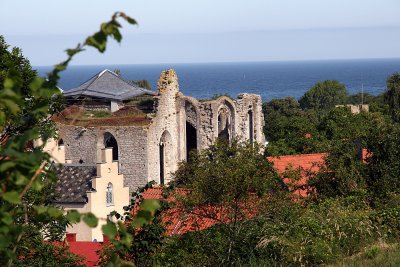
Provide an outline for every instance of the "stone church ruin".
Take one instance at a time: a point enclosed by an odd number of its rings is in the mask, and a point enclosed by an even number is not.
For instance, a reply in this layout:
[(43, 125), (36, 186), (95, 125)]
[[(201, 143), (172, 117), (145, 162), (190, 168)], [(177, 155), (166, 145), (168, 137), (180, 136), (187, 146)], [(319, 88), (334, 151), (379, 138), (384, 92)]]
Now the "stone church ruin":
[(62, 150), (65, 155), (65, 163), (80, 164), (94, 164), (101, 159), (101, 150), (107, 147), (113, 148), (113, 160), (118, 162), (119, 172), (124, 176), (124, 185), (132, 191), (152, 180), (160, 184), (167, 184), (171, 179), (171, 175), (177, 168), (178, 162), (188, 160), (191, 151), (205, 149), (218, 139), (229, 140), (236, 138), (264, 144), (262, 103), (260, 95), (250, 94), (240, 94), (236, 100), (224, 95), (212, 100), (198, 100), (192, 97), (183, 95), (179, 90), (178, 78), (174, 70), (169, 70), (162, 72), (159, 79), (157, 92), (141, 88), (123, 79), (112, 71), (104, 70), (75, 89), (64, 92), (68, 107), (63, 113), (54, 118), (59, 130), (59, 139), (56, 145), (62, 144)]

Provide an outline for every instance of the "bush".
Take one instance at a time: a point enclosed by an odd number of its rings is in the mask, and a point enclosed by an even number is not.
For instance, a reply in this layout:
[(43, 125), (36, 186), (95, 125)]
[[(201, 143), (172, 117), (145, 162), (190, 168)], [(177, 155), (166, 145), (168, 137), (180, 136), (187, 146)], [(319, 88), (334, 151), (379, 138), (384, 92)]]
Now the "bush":
[(278, 221), (276, 220), (267, 220), (263, 228), (263, 236), (257, 248), (262, 251), (262, 257), (272, 265), (281, 265), (285, 266), (294, 265), (315, 265), (332, 263), (343, 257), (349, 256), (361, 251), (365, 246), (374, 242), (380, 235), (379, 228), (375, 226), (373, 222), (370, 218), (371, 212), (367, 204), (363, 199), (357, 198), (340, 198), (336, 199), (329, 199), (319, 204), (300, 209), (299, 212), (292, 214), (294, 217)]
[(231, 249), (231, 258), (227, 260), (226, 256), (228, 252), (226, 244), (230, 241), (227, 228), (222, 225), (217, 225), (202, 231), (193, 232), (178, 236), (170, 237), (164, 244), (162, 252), (159, 256), (159, 266), (223, 266), (225, 265), (240, 266), (248, 264), (252, 261), (261, 257), (260, 252), (256, 247), (261, 237), (263, 220), (256, 219), (247, 221), (243, 224), (243, 228), (235, 237), (235, 241)]

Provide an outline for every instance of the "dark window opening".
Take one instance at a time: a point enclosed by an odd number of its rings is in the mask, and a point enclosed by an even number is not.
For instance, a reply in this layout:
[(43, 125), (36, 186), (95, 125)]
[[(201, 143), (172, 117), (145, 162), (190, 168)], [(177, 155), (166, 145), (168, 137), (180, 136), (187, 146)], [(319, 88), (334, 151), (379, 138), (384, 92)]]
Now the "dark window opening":
[(251, 110), (250, 109), (248, 113), (249, 125), (249, 139), (250, 143), (253, 143), (254, 141), (254, 126), (253, 111)]
[(119, 160), (118, 159), (118, 145), (116, 140), (113, 135), (109, 133), (105, 133), (104, 136), (104, 144), (106, 148), (113, 148), (113, 161)]
[(165, 171), (164, 169), (165, 165), (164, 156), (164, 144), (160, 144), (159, 147), (160, 163), (160, 184), (163, 185), (164, 185), (164, 181), (165, 179), (164, 175)]
[(218, 117), (218, 136), (219, 140), (228, 142), (230, 140), (229, 131), (229, 121), (228, 117), (224, 114), (220, 114)]
[(197, 133), (196, 128), (191, 125), (190, 123), (186, 122), (186, 146), (187, 158), (186, 158), (189, 163), (190, 159), (190, 152), (197, 149)]
[(58, 142), (58, 146), (60, 146), (64, 145), (64, 143), (63, 139), (60, 139)]

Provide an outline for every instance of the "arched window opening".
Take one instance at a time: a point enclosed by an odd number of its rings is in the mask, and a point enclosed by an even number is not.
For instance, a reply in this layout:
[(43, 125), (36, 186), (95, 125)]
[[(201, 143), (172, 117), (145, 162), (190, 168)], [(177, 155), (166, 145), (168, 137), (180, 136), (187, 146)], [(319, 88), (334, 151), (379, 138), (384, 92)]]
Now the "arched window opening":
[(160, 181), (159, 179), (160, 184), (164, 184), (169, 182), (172, 165), (172, 154), (171, 156), (172, 150), (172, 138), (169, 132), (168, 131), (164, 131), (160, 139), (159, 148), (159, 163), (160, 177)]
[(229, 141), (230, 139), (230, 134), (229, 130), (230, 126), (230, 117), (228, 111), (225, 109), (221, 109), (221, 110), (218, 116), (218, 138), (223, 141)]
[(164, 150), (164, 146), (166, 146), (162, 143), (161, 142), (159, 146), (160, 164), (160, 184), (163, 185), (164, 185), (165, 181), (165, 165)]
[(197, 131), (195, 127), (191, 124), (188, 122), (186, 122), (186, 144), (187, 160), (189, 163), (190, 159), (190, 155), (191, 151), (193, 151), (197, 149)]
[(113, 204), (113, 187), (111, 183), (108, 183), (106, 191), (106, 205), (109, 206)]
[(58, 146), (63, 146), (64, 144), (64, 143), (63, 139), (59, 139), (58, 142)]
[(249, 139), (250, 143), (253, 143), (254, 141), (254, 122), (253, 111), (251, 110), (249, 110), (248, 113), (249, 132)]
[(106, 132), (104, 135), (104, 144), (105, 148), (113, 148), (113, 161), (117, 161), (118, 159), (118, 145), (116, 140), (114, 136), (110, 133)]

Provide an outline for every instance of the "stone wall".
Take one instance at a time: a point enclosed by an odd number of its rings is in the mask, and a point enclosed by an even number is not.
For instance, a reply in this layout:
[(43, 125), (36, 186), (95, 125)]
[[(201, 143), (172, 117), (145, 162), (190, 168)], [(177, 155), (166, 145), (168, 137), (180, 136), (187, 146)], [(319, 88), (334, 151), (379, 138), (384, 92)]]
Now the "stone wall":
[(64, 139), (65, 153), (66, 160), (71, 160), (70, 163), (95, 163), (99, 162), (101, 158), (100, 152), (104, 145), (104, 135), (107, 131), (112, 134), (116, 140), (118, 145), (118, 150), (119, 172), (124, 175), (124, 186), (129, 186), (131, 191), (136, 190), (138, 186), (142, 186), (147, 183), (148, 177), (147, 169), (148, 161), (147, 130), (145, 127), (127, 126), (122, 126), (114, 127), (110, 126), (94, 127), (84, 127), (69, 125), (63, 125), (59, 124), (58, 126), (60, 137)]
[[(190, 96), (183, 96), (179, 89), (178, 78), (174, 70), (169, 70), (161, 73), (158, 83), (158, 95), (154, 97), (154, 114), (147, 114), (153, 118), (148, 126), (108, 126), (86, 127), (59, 125), (60, 135), (64, 140), (66, 159), (73, 163), (96, 163), (100, 149), (104, 147), (104, 133), (109, 132), (117, 140), (118, 148), (119, 172), (124, 175), (124, 185), (129, 187), (132, 192), (147, 182), (153, 180), (160, 183), (160, 173), (163, 168), (165, 173), (164, 180), (165, 184), (172, 178), (171, 174), (176, 170), (179, 162), (187, 159), (187, 132), (192, 134), (192, 139), (195, 133), (197, 149), (204, 149), (210, 146), (224, 132), (230, 139), (235, 138), (246, 140), (253, 136), (254, 141), (263, 145), (265, 141), (263, 131), (264, 122), (261, 97), (253, 94), (242, 94), (235, 100), (223, 95), (215, 100), (200, 101)], [(249, 111), (253, 119), (252, 136), (250, 132)], [(186, 131), (187, 123), (191, 125), (190, 131)], [(161, 165), (161, 159), (165, 161)], [(159, 156), (162, 151), (163, 157)]]
[[(177, 98), (179, 94), (179, 88), (177, 76), (174, 70), (168, 70), (161, 73), (158, 83), (158, 89), (159, 93), (156, 97), (155, 107), (156, 105), (155, 115), (149, 128), (148, 149), (149, 162), (148, 167), (149, 181), (153, 180), (160, 183), (160, 145), (165, 145), (164, 158), (166, 160), (165, 169), (165, 183), (167, 183), (171, 178), (170, 174), (176, 170), (179, 159), (179, 148), (181, 145), (179, 141), (179, 133), (182, 129), (179, 125), (178, 120), (179, 120), (178, 113)], [(167, 136), (167, 141), (161, 138)]]

